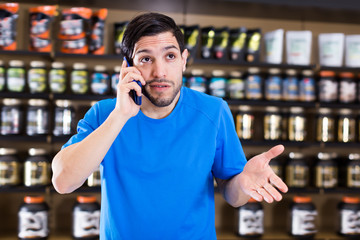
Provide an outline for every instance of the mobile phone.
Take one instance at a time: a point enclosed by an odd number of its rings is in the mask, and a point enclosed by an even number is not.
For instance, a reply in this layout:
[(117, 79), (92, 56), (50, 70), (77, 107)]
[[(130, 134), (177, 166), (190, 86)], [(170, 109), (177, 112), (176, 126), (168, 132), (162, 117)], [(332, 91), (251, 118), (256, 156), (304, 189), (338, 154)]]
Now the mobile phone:
[[(134, 101), (137, 105), (141, 105), (142, 103), (142, 98), (141, 96), (137, 96), (137, 95), (135, 90), (131, 90), (129, 94), (130, 94), (130, 96)], [(131, 66), (129, 62), (125, 56), (124, 57), (124, 61), (126, 61), (128, 67), (130, 67)], [(132, 80), (135, 82), (141, 87), (142, 87), (142, 86), (141, 82), (137, 80)]]

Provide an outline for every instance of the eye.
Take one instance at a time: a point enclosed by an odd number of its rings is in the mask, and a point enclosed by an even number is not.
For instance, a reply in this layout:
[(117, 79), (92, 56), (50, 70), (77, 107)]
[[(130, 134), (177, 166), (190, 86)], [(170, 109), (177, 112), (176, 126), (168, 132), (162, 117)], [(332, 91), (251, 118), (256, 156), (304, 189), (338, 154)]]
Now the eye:
[(176, 58), (175, 54), (171, 53), (167, 55), (167, 58), (170, 59), (175, 59)]
[(143, 57), (143, 59), (142, 57), (140, 61), (143, 63), (146, 63), (151, 61), (151, 58), (149, 57)]

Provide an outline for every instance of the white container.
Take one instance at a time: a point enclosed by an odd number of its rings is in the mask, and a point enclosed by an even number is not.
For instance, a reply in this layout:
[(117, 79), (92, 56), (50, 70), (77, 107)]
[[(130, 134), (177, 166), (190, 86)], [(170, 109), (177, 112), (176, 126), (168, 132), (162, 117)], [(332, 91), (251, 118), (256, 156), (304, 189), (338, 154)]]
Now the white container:
[(360, 67), (360, 35), (349, 35), (345, 36), (345, 66), (348, 67)]
[(319, 34), (318, 38), (319, 50), (319, 61), (321, 66), (336, 67), (341, 67), (343, 64), (344, 43), (344, 39), (345, 37), (343, 33), (321, 33), (323, 34)]
[(275, 64), (282, 64), (283, 48), (284, 30), (282, 29), (278, 29), (273, 31), (265, 33), (264, 39), (265, 39), (266, 58), (266, 62), (268, 63)]
[(310, 64), (312, 41), (312, 32), (310, 31), (287, 31), (286, 34), (286, 46), (287, 60), (287, 64), (300, 65), (308, 65)]

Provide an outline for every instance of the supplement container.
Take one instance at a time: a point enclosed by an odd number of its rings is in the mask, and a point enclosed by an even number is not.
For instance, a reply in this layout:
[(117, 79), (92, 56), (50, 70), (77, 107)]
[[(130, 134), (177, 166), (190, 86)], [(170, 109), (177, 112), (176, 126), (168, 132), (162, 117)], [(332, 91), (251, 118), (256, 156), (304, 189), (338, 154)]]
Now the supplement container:
[(339, 110), (338, 127), (338, 141), (341, 142), (355, 142), (356, 140), (356, 119), (354, 115), (352, 113), (351, 109), (341, 109)]
[(40, 99), (30, 99), (28, 102), (27, 118), (26, 133), (27, 135), (31, 136), (40, 135), (44, 135), (49, 133), (49, 116), (48, 101)]
[(280, 109), (276, 107), (266, 107), (266, 112), (264, 118), (264, 139), (267, 140), (281, 140), (282, 132), (282, 116), (280, 112)]
[(240, 71), (231, 71), (230, 73), (230, 77), (228, 83), (228, 95), (230, 99), (244, 99), (245, 97), (245, 81)]
[(248, 202), (244, 205), (238, 208), (237, 212), (238, 214), (237, 234), (241, 237), (252, 237), (257, 238), (261, 237), (264, 233), (264, 213), (263, 208), (260, 202), (258, 202), (252, 198), (250, 198)]
[(263, 86), (263, 81), (261, 76), (260, 75), (260, 69), (255, 67), (253, 67), (248, 69), (248, 74), (245, 81), (245, 89), (246, 99), (253, 100), (258, 100), (263, 98), (263, 94), (262, 90)]
[(89, 87), (89, 81), (88, 76), (87, 65), (83, 63), (74, 63), (73, 65), (73, 69), (71, 73), (71, 89), (74, 94), (84, 94), (88, 93)]
[(281, 90), (282, 84), (282, 80), (280, 72), (280, 69), (275, 68), (271, 68), (270, 70), (269, 68), (269, 72), (268, 76), (265, 81), (265, 99), (268, 100), (281, 100), (282, 96), (282, 88)]
[(339, 74), (340, 79), (339, 80), (339, 102), (342, 103), (354, 103), (356, 100), (356, 83), (354, 74), (350, 72), (343, 72)]
[(331, 110), (327, 108), (320, 108), (319, 111), (317, 118), (317, 129), (316, 140), (322, 142), (333, 142), (335, 139), (335, 119), (333, 115), (331, 114)]
[(312, 203), (312, 199), (307, 196), (295, 196), (292, 203), (290, 207), (290, 221), (289, 219), (290, 227), (290, 235), (298, 239), (312, 239), (317, 232), (317, 226), (316, 222), (317, 218), (317, 213), (315, 205)]
[(349, 196), (344, 196), (337, 206), (338, 210), (338, 233), (343, 236), (346, 237), (354, 239), (358, 239), (360, 236), (360, 228), (358, 225), (358, 215), (360, 211), (360, 199), (359, 197)]
[(251, 114), (251, 110), (250, 106), (245, 105), (241, 105), (243, 106), (240, 106), (238, 112), (236, 116), (236, 130), (239, 138), (248, 140), (253, 138), (254, 136), (254, 116), (252, 112)]
[(44, 240), (48, 238), (49, 234), (49, 224), (48, 226), (49, 218), (49, 207), (45, 202), (43, 196), (24, 196), (24, 202), (21, 206), (18, 213), (18, 238), (21, 240), (29, 239)]
[(67, 79), (66, 75), (65, 64), (61, 62), (53, 62), (51, 66), (52, 68), (49, 72), (49, 83), (50, 91), (53, 93), (59, 93), (57, 94), (65, 93), (65, 92), (67, 88)]
[(206, 93), (207, 91), (207, 81), (205, 77), (204, 76), (204, 71), (201, 69), (193, 69), (191, 72), (191, 76), (188, 80), (189, 88), (200, 92)]
[(24, 185), (28, 187), (45, 186), (49, 185), (51, 182), (51, 171), (50, 160), (45, 149), (37, 148), (30, 148), (28, 151), (28, 157), (24, 163)]
[(308, 186), (309, 184), (309, 167), (305, 158), (304, 154), (297, 152), (290, 152), (288, 158), (289, 156), (288, 162), (286, 166), (286, 183), (289, 187), (300, 188), (304, 188)]
[(289, 116), (288, 121), (288, 140), (301, 142), (305, 140), (307, 134), (306, 127), (306, 119), (304, 115), (304, 109), (300, 107), (291, 107)]
[(106, 94), (110, 91), (110, 79), (109, 75), (106, 71), (106, 67), (102, 65), (96, 65), (94, 68), (94, 72), (91, 77), (91, 90), (93, 94), (105, 95)]
[(30, 94), (31, 93), (43, 93), (47, 90), (46, 67), (45, 62), (39, 61), (31, 61), (30, 64), (30, 68), (28, 71), (28, 79), (27, 77)]
[(312, 102), (316, 100), (316, 88), (315, 81), (313, 75), (313, 71), (311, 70), (303, 70), (302, 73), (302, 77), (299, 84), (299, 100), (303, 102)]
[(76, 128), (75, 113), (74, 109), (72, 107), (72, 102), (67, 100), (58, 100), (55, 102), (55, 106), (56, 104), (54, 116), (55, 116), (54, 122), (55, 121), (53, 132), (54, 136), (66, 136), (70, 135), (74, 133)]
[(320, 74), (319, 83), (319, 101), (322, 102), (334, 102), (338, 100), (338, 81), (337, 81), (335, 76), (335, 72), (331, 71), (320, 71), (319, 76)]
[(346, 186), (349, 188), (359, 188), (360, 186), (360, 154), (356, 153), (351, 153), (350, 155), (349, 153), (348, 160), (349, 160), (347, 164), (346, 177), (347, 181), (346, 182)]
[(287, 71), (286, 69), (286, 75), (282, 83), (282, 99), (285, 101), (298, 101), (299, 99), (299, 80), (297, 76), (296, 70), (292, 69), (288, 69)]
[(21, 100), (17, 99), (14, 99), (7, 98), (3, 99), (3, 106), (1, 110), (1, 135), (18, 135), (23, 133), (24, 125), (24, 116), (23, 109), (21, 105)]
[(210, 95), (212, 95), (218, 97), (225, 98), (226, 94), (227, 79), (225, 77), (225, 72), (222, 70), (213, 70), (212, 73), (212, 77), (210, 78), (209, 87)]
[(19, 60), (13, 60), (9, 62), (9, 66), (7, 70), (7, 90), (11, 92), (24, 92), (26, 83), (25, 77), (25, 73), (24, 62)]
[(337, 186), (338, 184), (338, 167), (334, 159), (334, 154), (328, 153), (323, 153), (321, 152), (317, 154), (318, 161), (315, 167), (315, 186), (319, 188), (333, 188)]
[(21, 170), (21, 166), (20, 161), (17, 155), (17, 150), (12, 148), (0, 148), (0, 187), (15, 186), (20, 184), (21, 180), (20, 172)]
[(73, 216), (72, 235), (74, 239), (78, 239), (95, 240), (99, 239), (100, 219), (100, 206), (97, 202), (96, 197), (90, 196), (78, 196), (75, 204), (73, 208)]

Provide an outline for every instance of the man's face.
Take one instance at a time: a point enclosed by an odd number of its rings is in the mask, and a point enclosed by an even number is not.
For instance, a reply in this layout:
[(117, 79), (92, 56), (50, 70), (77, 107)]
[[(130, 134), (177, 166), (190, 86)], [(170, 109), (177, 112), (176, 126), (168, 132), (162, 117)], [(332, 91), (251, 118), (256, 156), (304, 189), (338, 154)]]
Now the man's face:
[(140, 38), (134, 47), (134, 52), (133, 59), (134, 65), (138, 68), (146, 82), (142, 93), (157, 107), (164, 107), (170, 105), (173, 101), (179, 97), (180, 90), (182, 83), (182, 73), (185, 69), (187, 56), (187, 49), (182, 54), (176, 39), (171, 32), (166, 32), (153, 36), (147, 36)]

